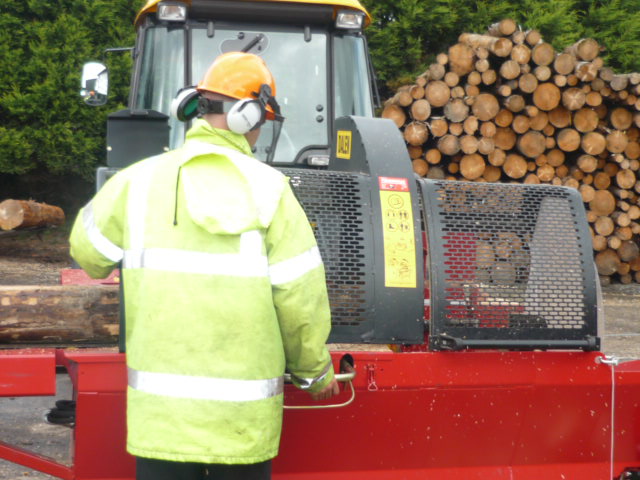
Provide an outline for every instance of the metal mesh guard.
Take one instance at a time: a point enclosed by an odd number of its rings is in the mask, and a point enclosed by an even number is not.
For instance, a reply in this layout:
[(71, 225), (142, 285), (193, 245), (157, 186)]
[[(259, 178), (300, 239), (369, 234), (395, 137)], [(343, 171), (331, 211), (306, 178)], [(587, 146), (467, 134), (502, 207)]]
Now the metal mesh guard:
[(567, 188), (551, 186), (435, 181), (424, 181), (423, 186), (426, 208), (432, 290), (432, 335), (439, 336), (442, 347), (448, 338), (455, 339), (453, 343), (480, 346), (505, 346), (511, 344), (534, 348), (543, 345), (561, 347), (564, 340), (582, 348), (583, 344), (574, 340), (596, 335), (596, 305), (593, 261), (590, 238), (581, 200), (577, 193)]
[(367, 291), (367, 272), (371, 272), (366, 247), (364, 225), (368, 215), (364, 208), (368, 201), (363, 192), (360, 176), (356, 174), (328, 171), (283, 169), (282, 172), (289, 177), (292, 186), (313, 228), (325, 268), (333, 326), (359, 326), (366, 320), (370, 301)]

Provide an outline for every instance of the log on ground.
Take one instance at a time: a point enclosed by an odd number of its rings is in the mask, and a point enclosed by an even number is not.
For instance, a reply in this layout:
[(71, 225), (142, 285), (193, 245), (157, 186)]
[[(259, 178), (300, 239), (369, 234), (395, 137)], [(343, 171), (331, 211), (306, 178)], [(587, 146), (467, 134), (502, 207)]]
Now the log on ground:
[(111, 285), (91, 286), (4, 286), (0, 288), (0, 344), (10, 345), (31, 344), (63, 345), (76, 344), (114, 344), (117, 340), (119, 329), (119, 311), (118, 286)]
[(33, 227), (52, 226), (58, 226), (64, 224), (65, 218), (63, 210), (59, 207), (37, 202), (30, 200), (19, 200), (9, 199), (0, 203), (0, 228), (3, 230), (9, 230)]

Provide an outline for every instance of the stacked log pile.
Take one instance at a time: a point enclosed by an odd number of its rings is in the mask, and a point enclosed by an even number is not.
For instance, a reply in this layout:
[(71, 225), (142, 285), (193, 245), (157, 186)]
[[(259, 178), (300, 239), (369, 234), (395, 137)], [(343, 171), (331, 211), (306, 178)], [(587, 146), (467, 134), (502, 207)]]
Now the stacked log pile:
[(601, 47), (594, 39), (582, 39), (561, 52), (557, 51), (535, 30), (525, 31), (512, 20), (506, 19), (490, 27), (485, 34), (463, 33), (455, 44), (410, 85), (403, 86), (385, 104), (382, 117), (392, 119), (403, 132), (415, 173), (426, 177), (473, 181), (543, 183), (568, 186), (579, 190), (585, 205), (591, 229), (597, 267), (603, 283), (618, 281), (623, 283), (640, 282), (640, 73), (616, 74), (600, 58)]

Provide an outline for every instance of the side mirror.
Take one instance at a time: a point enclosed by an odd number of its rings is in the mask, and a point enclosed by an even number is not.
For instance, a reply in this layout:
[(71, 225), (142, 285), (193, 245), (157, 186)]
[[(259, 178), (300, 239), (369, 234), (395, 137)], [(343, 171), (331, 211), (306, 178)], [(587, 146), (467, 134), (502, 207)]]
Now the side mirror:
[(108, 71), (105, 65), (97, 62), (88, 62), (83, 66), (81, 83), (82, 87), (80, 93), (85, 103), (91, 106), (101, 106), (106, 104), (108, 92)]

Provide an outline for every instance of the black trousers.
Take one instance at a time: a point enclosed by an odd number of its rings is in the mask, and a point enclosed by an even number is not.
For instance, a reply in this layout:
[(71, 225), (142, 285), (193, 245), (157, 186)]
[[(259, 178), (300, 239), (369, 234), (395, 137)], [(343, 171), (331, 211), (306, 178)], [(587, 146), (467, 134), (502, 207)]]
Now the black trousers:
[(176, 462), (136, 457), (136, 480), (271, 480), (271, 461), (254, 464), (240, 465), (207, 464), (186, 462)]

